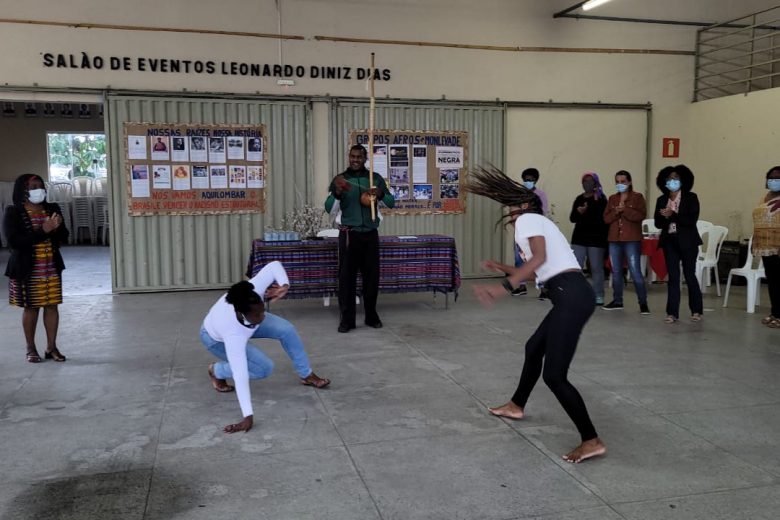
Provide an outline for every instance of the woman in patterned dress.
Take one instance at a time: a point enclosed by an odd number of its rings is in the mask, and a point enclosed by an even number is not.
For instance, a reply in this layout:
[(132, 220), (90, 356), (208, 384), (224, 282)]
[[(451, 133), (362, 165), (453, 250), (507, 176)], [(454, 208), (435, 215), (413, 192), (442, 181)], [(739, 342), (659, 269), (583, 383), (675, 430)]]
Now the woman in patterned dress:
[(58, 246), (67, 239), (68, 231), (64, 226), (59, 205), (45, 202), (45, 187), (42, 177), (32, 174), (24, 174), (16, 179), (13, 192), (13, 205), (6, 209), (3, 225), (10, 247), (10, 256), (5, 274), (9, 277), (9, 304), (23, 308), (22, 323), (27, 346), (27, 362), (38, 363), (42, 361), (35, 344), (35, 333), (40, 309), (44, 308), (43, 321), (47, 336), (46, 358), (61, 362), (67, 360), (57, 349), (56, 339), (59, 321), (58, 304), (62, 303), (62, 292), (61, 273), (65, 266)]
[(754, 231), (752, 244), (753, 254), (762, 258), (769, 290), (771, 309), (770, 314), (762, 319), (762, 323), (772, 328), (780, 328), (780, 166), (774, 166), (766, 174), (766, 187), (768, 191), (761, 199), (758, 205), (753, 212)]

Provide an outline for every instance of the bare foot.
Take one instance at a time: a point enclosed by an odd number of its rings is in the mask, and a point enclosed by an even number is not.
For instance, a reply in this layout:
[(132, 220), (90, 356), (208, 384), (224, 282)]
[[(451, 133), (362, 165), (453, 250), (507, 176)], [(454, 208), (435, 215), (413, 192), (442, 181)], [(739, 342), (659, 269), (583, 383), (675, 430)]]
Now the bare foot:
[(490, 412), (494, 415), (499, 417), (503, 417), (515, 420), (521, 420), (524, 416), (524, 410), (520, 407), (511, 401), (501, 406), (494, 408), (488, 408)]
[(591, 458), (603, 455), (607, 452), (606, 447), (604, 443), (597, 437), (597, 438), (582, 442), (580, 445), (570, 452), (562, 457), (565, 460), (572, 463), (578, 463)]

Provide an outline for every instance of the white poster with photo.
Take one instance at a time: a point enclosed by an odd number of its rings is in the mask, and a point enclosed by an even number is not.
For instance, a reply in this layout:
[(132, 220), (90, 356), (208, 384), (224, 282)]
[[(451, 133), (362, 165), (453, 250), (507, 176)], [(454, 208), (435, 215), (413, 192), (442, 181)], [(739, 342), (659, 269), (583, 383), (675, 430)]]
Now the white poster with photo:
[(463, 162), (464, 153), (463, 152), (463, 147), (452, 147), (438, 146), (436, 149), (436, 168), (442, 168), (455, 169), (464, 167)]
[(173, 189), (182, 191), (191, 189), (190, 184), (190, 165), (173, 165)]
[(210, 173), (211, 189), (223, 189), (228, 187), (227, 176), (227, 165), (211, 165), (210, 168)]
[(239, 136), (231, 136), (227, 138), (227, 158), (230, 160), (244, 160), (244, 138)]
[[(373, 159), (374, 163), (373, 165), (374, 173), (376, 173), (387, 179), (388, 166), (387, 145), (373, 145)], [(367, 169), (369, 165), (368, 160), (366, 165)]]
[(153, 177), (153, 188), (158, 189), (171, 189), (171, 169), (169, 165), (152, 165)]
[(263, 159), (263, 141), (261, 137), (253, 137), (247, 139), (247, 156), (245, 160), (255, 162), (261, 162)]
[(128, 141), (128, 159), (133, 160), (141, 159), (142, 160), (147, 159), (146, 137), (141, 135), (131, 135), (127, 137)]
[(205, 165), (192, 165), (192, 189), (209, 189), (209, 176), (208, 167)]
[(412, 166), (413, 180), (414, 183), (424, 183), (428, 180), (427, 163), (427, 145), (413, 145), (413, 162)]
[(229, 167), (229, 188), (246, 188), (246, 167), (244, 166), (233, 165)]
[(206, 137), (198, 136), (190, 137), (190, 160), (194, 162), (208, 162), (208, 153), (207, 146)]
[(263, 168), (260, 166), (247, 166), (247, 188), (264, 188), (264, 181)]
[(153, 161), (166, 161), (170, 160), (169, 139), (167, 136), (157, 136), (151, 138), (152, 142), (151, 148), (152, 152), (151, 156)]
[(132, 197), (144, 198), (145, 197), (150, 197), (150, 189), (148, 169), (148, 165), (131, 165), (131, 193)]
[(173, 136), (171, 139), (171, 161), (188, 162), (190, 161), (189, 152), (189, 141), (187, 137), (181, 137)]
[(409, 145), (390, 145), (389, 149), (389, 153), (390, 167), (404, 167), (409, 168)]
[(209, 153), (209, 163), (226, 163), (225, 143), (225, 139), (222, 137), (208, 137)]

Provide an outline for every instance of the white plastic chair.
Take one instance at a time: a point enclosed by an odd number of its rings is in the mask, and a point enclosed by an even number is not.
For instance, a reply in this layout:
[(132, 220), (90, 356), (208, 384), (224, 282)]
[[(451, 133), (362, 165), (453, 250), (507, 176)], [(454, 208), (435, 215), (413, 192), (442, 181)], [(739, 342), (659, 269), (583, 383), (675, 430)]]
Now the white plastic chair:
[(642, 222), (642, 233), (645, 235), (654, 234), (658, 234), (662, 231), (656, 227), (655, 228), (655, 223), (654, 219), (644, 219)]
[(12, 197), (13, 193), (13, 182), (0, 182), (0, 246), (7, 244), (6, 238), (3, 232), (2, 220), (4, 217), (6, 208), (13, 205), (13, 201)]
[(89, 196), (93, 195), (94, 187), (94, 179), (90, 177), (84, 176), (75, 176), (71, 181), (73, 188), (73, 197), (85, 196)]
[(745, 277), (747, 282), (747, 302), (746, 309), (747, 313), (755, 313), (755, 306), (760, 304), (760, 280), (766, 277), (763, 265), (763, 259), (760, 260), (757, 268), (753, 269), (752, 239), (752, 235), (749, 241), (746, 261), (744, 267), (731, 269), (728, 275), (725, 291), (723, 307), (727, 306), (732, 276), (735, 275)]
[(58, 204), (62, 212), (63, 223), (70, 233), (68, 239), (69, 244), (73, 244), (75, 240), (75, 231), (72, 226), (73, 222), (73, 186), (71, 182), (63, 181), (51, 182), (47, 189), (47, 201)]
[(102, 244), (107, 245), (108, 212), (108, 200), (106, 196), (95, 196), (93, 199), (93, 210), (95, 233), (96, 237), (98, 229), (102, 231)]
[[(714, 269), (717, 296), (721, 295), (717, 266), (722, 245), (728, 234), (728, 227), (714, 225), (707, 231), (705, 231), (707, 246), (703, 254), (697, 259), (696, 266), (696, 276), (702, 291), (706, 293), (706, 287), (711, 285), (711, 278)], [(704, 278), (705, 271), (707, 275), (706, 280)]]
[(712, 222), (702, 220), (698, 220), (696, 224), (698, 231), (700, 235), (709, 231), (714, 225)]

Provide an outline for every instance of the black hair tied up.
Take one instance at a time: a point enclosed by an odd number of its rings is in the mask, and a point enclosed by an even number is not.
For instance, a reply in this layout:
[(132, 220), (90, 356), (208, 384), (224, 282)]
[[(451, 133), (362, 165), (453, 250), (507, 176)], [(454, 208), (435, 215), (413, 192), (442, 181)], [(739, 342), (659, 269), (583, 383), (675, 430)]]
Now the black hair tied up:
[(250, 312), (252, 305), (259, 304), (263, 305), (263, 302), (259, 295), (255, 292), (254, 286), (248, 281), (242, 281), (232, 285), (226, 296), (226, 302), (234, 306), (235, 310), (242, 313)]

